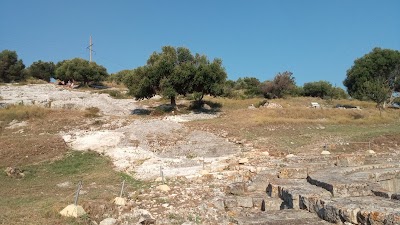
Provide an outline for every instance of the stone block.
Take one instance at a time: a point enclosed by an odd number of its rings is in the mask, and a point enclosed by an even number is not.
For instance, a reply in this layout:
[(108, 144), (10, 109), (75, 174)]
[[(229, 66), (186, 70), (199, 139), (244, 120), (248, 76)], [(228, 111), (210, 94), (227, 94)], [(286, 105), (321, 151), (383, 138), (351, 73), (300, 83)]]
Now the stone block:
[(234, 182), (236, 183), (232, 183), (227, 186), (227, 192), (228, 194), (237, 195), (242, 195), (246, 192), (247, 188), (247, 187), (246, 183), (242, 182)]
[(228, 197), (224, 199), (224, 204), (226, 208), (234, 208), (238, 206), (238, 203), (235, 197)]
[(252, 197), (237, 197), (237, 203), (239, 207), (250, 208), (254, 207), (253, 206), (253, 201)]
[(288, 168), (283, 168), (279, 170), (278, 175), (279, 178), (288, 179), (306, 179), (308, 174), (307, 173), (307, 168), (296, 168), (286, 167)]
[(260, 196), (258, 197), (259, 196), (253, 197), (255, 196), (252, 197), (253, 201), (253, 206), (257, 208), (261, 209), (262, 202), (264, 199), (264, 198)]

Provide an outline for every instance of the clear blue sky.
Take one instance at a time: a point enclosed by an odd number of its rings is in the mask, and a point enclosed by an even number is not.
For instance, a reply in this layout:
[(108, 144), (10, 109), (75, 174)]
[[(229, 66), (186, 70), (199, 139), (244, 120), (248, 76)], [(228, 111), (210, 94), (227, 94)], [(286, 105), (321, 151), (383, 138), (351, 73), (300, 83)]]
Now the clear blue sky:
[(15, 50), (27, 66), (38, 60), (57, 62), (61, 60), (77, 57), (89, 59), (89, 52), (86, 48), (89, 44), (89, 35), (93, 36), (94, 61), (106, 67), (110, 74), (125, 69), (131, 69), (145, 64), (148, 57), (154, 51), (160, 51), (161, 47), (167, 45), (188, 47), (193, 53), (206, 54), (210, 59), (221, 58), (230, 80), (247, 76), (256, 77), (262, 81), (272, 79), (278, 72), (289, 71), (293, 72), (298, 85), (302, 85), (306, 82), (325, 80), (340, 86), (355, 59), (361, 57), (376, 47), (400, 50), (400, 0), (333, 0), (329, 1), (317, 0), (257, 0), (248, 1), (226, 0), (205, 0), (199, 1), (177, 0), (142, 1), (126, 0), (114, 1), (96, 0), (2, 0), (0, 4), (0, 51), (6, 49)]

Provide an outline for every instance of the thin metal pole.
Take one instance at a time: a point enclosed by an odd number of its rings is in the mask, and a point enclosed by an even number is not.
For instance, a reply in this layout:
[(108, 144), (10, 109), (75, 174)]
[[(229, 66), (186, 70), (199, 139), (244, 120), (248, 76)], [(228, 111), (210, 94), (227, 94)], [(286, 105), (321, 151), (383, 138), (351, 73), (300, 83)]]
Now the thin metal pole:
[(162, 179), (163, 184), (165, 184), (165, 180), (162, 168), (162, 166), (160, 166), (160, 175)]
[(123, 192), (125, 183), (125, 180), (123, 180), (121, 189), (120, 193), (120, 197), (122, 197)]
[(79, 196), (79, 193), (82, 185), (82, 181), (79, 181), (77, 189), (75, 196), (74, 205), (77, 205)]
[(90, 56), (90, 60), (88, 61), (92, 62), (92, 37), (90, 34), (90, 43), (89, 48)]

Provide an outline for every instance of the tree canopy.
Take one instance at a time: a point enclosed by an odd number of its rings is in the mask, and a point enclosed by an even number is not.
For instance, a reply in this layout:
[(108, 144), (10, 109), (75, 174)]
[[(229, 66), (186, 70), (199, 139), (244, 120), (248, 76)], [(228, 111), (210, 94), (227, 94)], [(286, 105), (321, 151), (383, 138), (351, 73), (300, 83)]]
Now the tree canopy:
[(292, 72), (286, 71), (285, 72), (277, 74), (272, 81), (265, 81), (261, 86), (261, 90), (265, 98), (281, 98), (285, 96), (286, 95), (290, 95), (296, 88), (295, 79)]
[(33, 64), (27, 68), (27, 70), (28, 76), (29, 76), (49, 82), (51, 77), (55, 75), (55, 64), (52, 62), (45, 62), (40, 60), (36, 62), (31, 63)]
[(73, 80), (80, 82), (83, 82), (84, 85), (88, 85), (90, 81), (91, 82), (99, 82), (105, 80), (108, 76), (107, 70), (103, 66), (99, 65), (94, 62), (90, 62), (84, 59), (78, 58), (73, 58), (75, 59), (60, 61), (62, 62), (57, 63), (55, 74), (56, 74), (56, 78), (64, 81)]
[(175, 100), (177, 95), (186, 95), (192, 92), (197, 100), (201, 100), (204, 95), (208, 94), (216, 96), (222, 94), (223, 86), (227, 76), (220, 59), (214, 59), (211, 63), (206, 56), (197, 54), (193, 55), (188, 48), (180, 47), (176, 48), (169, 46), (163, 46), (161, 52), (153, 52), (147, 61), (146, 65), (136, 68), (124, 81), (129, 89), (129, 93), (139, 99), (150, 98), (156, 94), (160, 94), (170, 99), (172, 105), (175, 105)]
[[(371, 99), (379, 104), (376, 99), (382, 99), (373, 97), (377, 95), (377, 89), (385, 93), (388, 89), (392, 92), (400, 90), (400, 52), (396, 50), (376, 48), (374, 48), (371, 52), (358, 59), (355, 60), (353, 65), (347, 72), (347, 76), (343, 83), (347, 88), (349, 95), (354, 98), (361, 100)], [(387, 96), (386, 99), (390, 98), (390, 94), (384, 93), (380, 93), (379, 96)], [(370, 95), (372, 90), (376, 94)]]
[(25, 79), (25, 74), (24, 70), (25, 66), (22, 61), (23, 60), (18, 60), (18, 56), (16, 52), (14, 51), (7, 50), (3, 50), (0, 54), (0, 82), (10, 83), (11, 82), (20, 81)]

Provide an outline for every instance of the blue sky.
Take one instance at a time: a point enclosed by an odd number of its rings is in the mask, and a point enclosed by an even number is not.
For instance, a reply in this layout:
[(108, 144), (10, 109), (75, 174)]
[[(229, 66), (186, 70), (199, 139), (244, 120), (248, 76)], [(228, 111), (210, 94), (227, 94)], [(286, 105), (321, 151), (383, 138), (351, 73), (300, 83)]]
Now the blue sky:
[(86, 48), (89, 44), (89, 36), (93, 35), (94, 51), (93, 60), (107, 68), (110, 74), (125, 69), (132, 69), (145, 64), (148, 57), (154, 51), (160, 51), (161, 47), (167, 45), (188, 47), (193, 53), (205, 54), (211, 59), (218, 57), (222, 59), (229, 78), (234, 80), (244, 76), (256, 77), (262, 81), (273, 79), (278, 72), (292, 71), (298, 85), (308, 82), (324, 80), (343, 87), (342, 82), (345, 78), (347, 69), (351, 67), (355, 59), (361, 57), (376, 47), (400, 50), (400, 0), (333, 0), (329, 1), (317, 0), (241, 0), (206, 0), (198, 1), (178, 0), (160, 1), (148, 0), (144, 1), (122, 0), (117, 1), (85, 0), (35, 0), (3, 0), (0, 4), (0, 51), (6, 49), (15, 50), (27, 66), (38, 60), (57, 62), (61, 60), (77, 57), (89, 59), (89, 52)]

